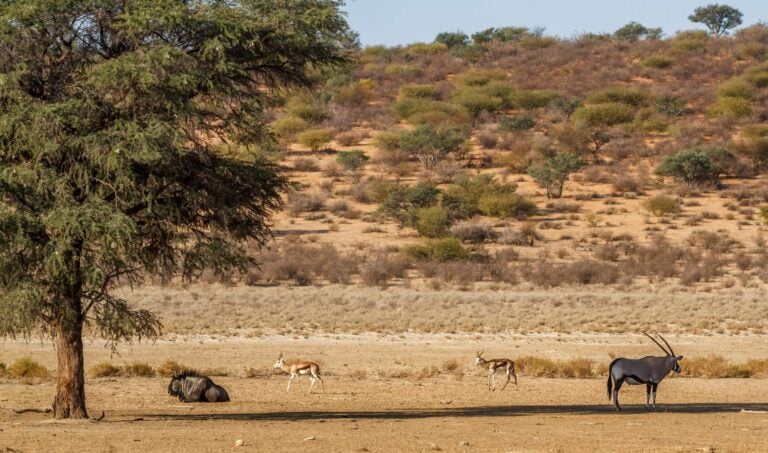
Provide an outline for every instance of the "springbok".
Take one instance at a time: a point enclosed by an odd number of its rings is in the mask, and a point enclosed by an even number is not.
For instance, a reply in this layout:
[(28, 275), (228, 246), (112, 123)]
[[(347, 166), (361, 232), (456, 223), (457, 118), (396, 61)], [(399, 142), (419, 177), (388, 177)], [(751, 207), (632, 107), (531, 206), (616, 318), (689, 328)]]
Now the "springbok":
[(289, 375), (288, 385), (286, 391), (287, 393), (290, 389), (292, 381), (298, 376), (308, 374), (311, 382), (307, 393), (310, 393), (317, 380), (320, 380), (324, 393), (324, 383), (320, 375), (320, 369), (317, 363), (305, 361), (293, 361), (288, 363), (284, 360), (282, 351), (274, 366), (275, 369), (281, 369)]
[[(646, 408), (656, 407), (656, 394), (658, 385), (671, 371), (679, 374), (681, 370), (679, 362), (684, 356), (676, 356), (670, 345), (661, 335), (657, 333), (658, 337), (664, 342), (668, 350), (647, 333), (642, 332), (661, 348), (665, 353), (664, 357), (647, 356), (640, 359), (617, 358), (610, 363), (608, 371), (607, 390), (609, 402), (613, 396), (613, 403), (617, 412), (621, 410), (618, 399), (618, 392), (624, 382), (631, 385), (638, 385), (645, 384), (647, 393)], [(615, 380), (615, 388), (612, 388)]]
[(514, 377), (515, 386), (517, 386), (517, 377), (515, 373), (515, 366), (513, 361), (509, 359), (493, 359), (487, 360), (482, 357), (483, 352), (477, 350), (475, 365), (489, 369), (489, 390), (496, 391), (495, 374), (500, 369), (505, 371), (507, 379), (501, 391), (505, 389), (511, 378)]

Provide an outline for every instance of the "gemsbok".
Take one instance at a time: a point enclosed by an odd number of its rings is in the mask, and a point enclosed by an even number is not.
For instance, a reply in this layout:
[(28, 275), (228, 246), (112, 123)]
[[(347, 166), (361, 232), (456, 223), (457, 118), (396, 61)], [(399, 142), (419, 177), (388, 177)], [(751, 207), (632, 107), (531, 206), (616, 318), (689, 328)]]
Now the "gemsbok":
[(505, 389), (512, 377), (514, 377), (515, 386), (517, 386), (517, 377), (515, 373), (515, 366), (513, 361), (509, 359), (493, 359), (487, 360), (482, 357), (483, 352), (477, 351), (476, 359), (475, 363), (477, 366), (481, 366), (489, 370), (489, 390), (495, 391), (496, 389), (495, 375), (498, 370), (502, 370), (505, 372), (507, 379), (501, 391)]
[(292, 381), (298, 376), (303, 375), (308, 375), (311, 382), (307, 393), (310, 393), (317, 380), (320, 380), (324, 393), (324, 383), (320, 375), (320, 369), (317, 363), (305, 361), (298, 361), (286, 362), (283, 357), (284, 357), (282, 351), (274, 367), (276, 369), (281, 369), (289, 375), (288, 385), (286, 391), (287, 393), (290, 389)]
[(609, 401), (613, 398), (613, 403), (617, 412), (621, 410), (618, 399), (618, 392), (624, 382), (631, 385), (646, 385), (647, 398), (646, 403), (647, 408), (656, 407), (656, 394), (658, 385), (671, 371), (679, 374), (681, 370), (679, 362), (684, 356), (676, 356), (670, 345), (661, 335), (657, 333), (658, 337), (664, 342), (668, 350), (651, 336), (644, 332), (643, 333), (661, 348), (665, 353), (664, 357), (647, 356), (640, 359), (617, 358), (610, 363), (608, 373), (607, 389)]

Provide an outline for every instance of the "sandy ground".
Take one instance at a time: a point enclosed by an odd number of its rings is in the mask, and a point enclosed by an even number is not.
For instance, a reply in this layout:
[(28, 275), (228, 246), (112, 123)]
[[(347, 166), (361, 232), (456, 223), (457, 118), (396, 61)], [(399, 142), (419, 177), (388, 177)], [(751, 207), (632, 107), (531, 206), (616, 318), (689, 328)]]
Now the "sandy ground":
[[(608, 360), (608, 354), (645, 355), (656, 351), (639, 337), (604, 335), (456, 336), (436, 335), (377, 336), (373, 335), (341, 336), (304, 339), (269, 337), (259, 339), (192, 337), (121, 347), (116, 357), (97, 340), (86, 345), (87, 366), (106, 360), (116, 364), (142, 360), (156, 366), (169, 357), (195, 367), (219, 367), (230, 374), (213, 379), (227, 388), (234, 401), (219, 405), (184, 404), (165, 395), (166, 378), (88, 378), (88, 403), (92, 417), (107, 412), (102, 422), (57, 421), (40, 414), (14, 415), (9, 408), (45, 406), (52, 401), (52, 381), (29, 385), (10, 380), (0, 382), (0, 451), (123, 452), (192, 451), (608, 451), (768, 451), (768, 379), (668, 379), (659, 388), (659, 409), (649, 412), (644, 409), (644, 387), (627, 387), (621, 392), (626, 411), (615, 414), (607, 403), (604, 379), (569, 380), (529, 378), (521, 374), (519, 387), (489, 393), (485, 373), (471, 365), (476, 347), (484, 348), (488, 356), (536, 354), (551, 358), (578, 357)], [(682, 336), (669, 339), (680, 353), (697, 356), (713, 352), (727, 355), (735, 361), (768, 357), (768, 342), (761, 336)], [(307, 382), (285, 394), (286, 376), (244, 377), (246, 366), (266, 371), (281, 350), (288, 356), (318, 360), (323, 369), (325, 389), (306, 396)], [(27, 353), (51, 368), (56, 361), (50, 344), (5, 341), (1, 354), (4, 362)], [(437, 366), (454, 359), (460, 362), (458, 371), (419, 379), (416, 372), (425, 366)], [(391, 377), (401, 370), (406, 377)]]

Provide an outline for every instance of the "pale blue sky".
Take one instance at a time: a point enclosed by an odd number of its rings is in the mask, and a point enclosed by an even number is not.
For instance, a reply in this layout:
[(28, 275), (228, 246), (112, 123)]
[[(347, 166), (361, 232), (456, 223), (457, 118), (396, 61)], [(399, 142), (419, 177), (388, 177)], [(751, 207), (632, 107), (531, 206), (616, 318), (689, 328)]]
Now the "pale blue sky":
[[(703, 28), (700, 24), (692, 24), (687, 18), (696, 7), (717, 2), (710, 0), (635, 0), (631, 1), (613, 0), (347, 0), (346, 8), (350, 26), (360, 34), (362, 45), (393, 45), (432, 41), (438, 32), (461, 30), (469, 34), (485, 28), (507, 26), (546, 27), (546, 34), (569, 38), (580, 32), (612, 32), (633, 20), (649, 27), (662, 27), (666, 36), (673, 35), (677, 30)], [(742, 26), (768, 21), (768, 0), (735, 0), (718, 2), (738, 8), (744, 15)]]

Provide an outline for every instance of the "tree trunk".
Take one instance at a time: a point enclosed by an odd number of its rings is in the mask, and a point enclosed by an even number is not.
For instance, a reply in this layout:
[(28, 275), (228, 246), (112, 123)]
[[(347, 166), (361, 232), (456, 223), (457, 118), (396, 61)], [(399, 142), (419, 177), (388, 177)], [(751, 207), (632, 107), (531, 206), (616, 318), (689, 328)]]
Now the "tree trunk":
[(52, 406), (55, 418), (88, 418), (85, 396), (84, 367), (82, 335), (82, 323), (78, 321), (73, 323), (63, 322), (56, 326), (56, 346), (58, 362), (58, 372), (56, 388), (56, 396)]

